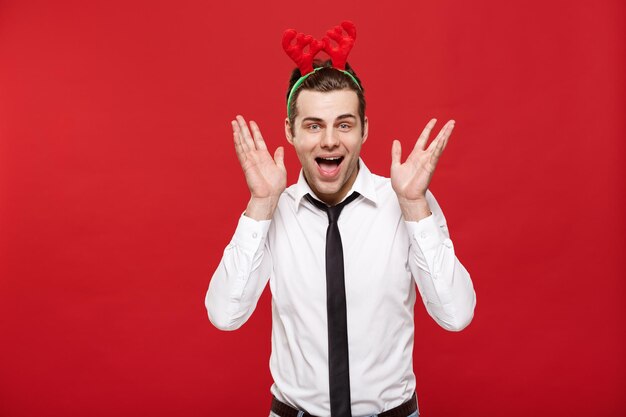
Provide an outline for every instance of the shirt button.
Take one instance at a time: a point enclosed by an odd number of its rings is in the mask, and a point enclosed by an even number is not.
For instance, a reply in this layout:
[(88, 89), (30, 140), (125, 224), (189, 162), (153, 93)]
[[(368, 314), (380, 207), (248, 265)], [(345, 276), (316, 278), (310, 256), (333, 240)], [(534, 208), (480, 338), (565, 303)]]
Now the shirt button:
[(256, 232), (255, 231), (252, 235), (252, 236), (255, 240), (258, 236), (258, 233)]
[(452, 248), (453, 245), (451, 240), (447, 238), (443, 241), (444, 245), (448, 248)]
[(426, 239), (427, 237), (427, 233), (425, 232), (421, 232), (420, 234), (420, 238), (422, 239)]

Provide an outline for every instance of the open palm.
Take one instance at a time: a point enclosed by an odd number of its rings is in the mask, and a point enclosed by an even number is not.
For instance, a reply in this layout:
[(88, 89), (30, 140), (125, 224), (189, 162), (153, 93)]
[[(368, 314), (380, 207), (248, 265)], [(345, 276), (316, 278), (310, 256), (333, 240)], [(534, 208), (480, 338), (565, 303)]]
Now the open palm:
[(233, 129), (233, 138), (238, 159), (244, 172), (247, 184), (253, 198), (262, 199), (277, 197), (286, 189), (286, 169), (284, 165), (284, 150), (281, 146), (277, 148), (272, 159), (269, 153), (258, 126), (254, 121), (250, 122), (251, 132), (242, 116), (237, 116), (235, 121), (231, 122)]
[(425, 194), (431, 180), (438, 161), (445, 147), (454, 127), (454, 120), (449, 120), (426, 149), (426, 145), (429, 136), (437, 120), (432, 118), (428, 123), (419, 137), (412, 151), (405, 162), (401, 164), (401, 158), (402, 154), (401, 145), (398, 140), (394, 140), (392, 148), (391, 182), (392, 186), (400, 201), (412, 201), (425, 199)]

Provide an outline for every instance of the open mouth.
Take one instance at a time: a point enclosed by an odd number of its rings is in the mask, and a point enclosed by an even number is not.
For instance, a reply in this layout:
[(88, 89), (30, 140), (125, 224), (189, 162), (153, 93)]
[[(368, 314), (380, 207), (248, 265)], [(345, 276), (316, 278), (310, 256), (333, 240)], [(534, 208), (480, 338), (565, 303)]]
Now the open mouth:
[(316, 162), (320, 168), (324, 173), (333, 174), (337, 169), (345, 157), (339, 156), (337, 157), (329, 157), (323, 158), (321, 157), (315, 158)]

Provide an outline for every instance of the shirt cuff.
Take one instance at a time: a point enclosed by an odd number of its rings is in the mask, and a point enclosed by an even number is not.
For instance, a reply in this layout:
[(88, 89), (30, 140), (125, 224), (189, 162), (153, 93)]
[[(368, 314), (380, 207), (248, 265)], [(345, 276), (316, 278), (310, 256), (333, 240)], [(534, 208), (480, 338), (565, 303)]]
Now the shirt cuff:
[(427, 217), (416, 222), (414, 221), (404, 221), (412, 241), (417, 243), (423, 253), (424, 252), (437, 248), (442, 242), (448, 247), (452, 247), (452, 241), (448, 238), (446, 236), (436, 222), (433, 213)]
[(271, 223), (271, 220), (262, 220), (258, 221), (246, 216), (242, 214), (240, 218), (232, 240), (232, 243), (247, 251), (256, 252), (260, 245), (265, 240)]

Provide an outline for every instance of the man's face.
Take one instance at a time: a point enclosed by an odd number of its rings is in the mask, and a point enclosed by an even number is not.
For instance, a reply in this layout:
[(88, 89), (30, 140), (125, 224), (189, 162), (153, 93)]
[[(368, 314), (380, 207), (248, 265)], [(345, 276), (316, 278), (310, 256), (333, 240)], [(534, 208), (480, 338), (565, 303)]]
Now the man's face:
[(358, 160), (362, 144), (366, 141), (368, 132), (368, 122), (366, 117), (363, 128), (358, 113), (358, 98), (355, 92), (347, 89), (328, 92), (304, 90), (299, 93), (297, 100), (297, 116), (294, 122), (294, 133), (292, 137), (288, 119), (285, 123), (285, 132), (288, 140), (294, 147), (303, 168), (304, 175), (310, 187), (318, 197), (328, 204), (333, 205), (341, 201), (350, 189), (356, 178), (358, 170)]

